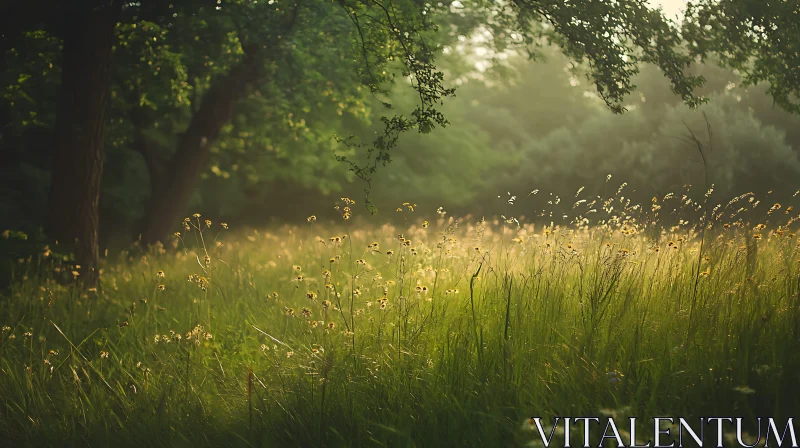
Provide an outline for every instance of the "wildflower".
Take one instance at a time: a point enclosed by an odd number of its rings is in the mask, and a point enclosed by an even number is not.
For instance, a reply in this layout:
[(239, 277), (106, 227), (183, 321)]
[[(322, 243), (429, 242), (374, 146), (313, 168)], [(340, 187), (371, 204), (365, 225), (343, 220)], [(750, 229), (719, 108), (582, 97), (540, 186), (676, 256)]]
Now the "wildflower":
[(290, 308), (286, 307), (285, 310), (285, 315), (288, 316), (292, 317), (294, 316), (294, 312), (293, 308)]
[(210, 266), (211, 260), (210, 256), (206, 254), (205, 256), (204, 254), (203, 260), (206, 267)]
[(101, 351), (99, 354), (101, 359), (105, 359), (108, 358), (109, 354), (109, 352), (107, 351)]
[(161, 284), (159, 284), (157, 288), (158, 288), (159, 291), (165, 291), (166, 288), (165, 285)]
[(228, 224), (223, 222), (224, 223), (220, 223), (221, 227), (225, 230), (228, 230)]
[(312, 301), (317, 299), (317, 294), (314, 292), (307, 292), (306, 297)]
[(286, 354), (287, 358), (289, 358), (293, 356), (294, 356), (295, 353), (292, 351), (287, 351)]
[(207, 278), (200, 276), (198, 277), (197, 278), (197, 283), (201, 290), (206, 291), (210, 283)]
[(158, 270), (156, 276), (158, 278), (164, 278), (165, 276), (164, 271), (162, 270)]
[(304, 307), (301, 311), (301, 313), (305, 318), (311, 317), (312, 313), (310, 309)]
[(181, 233), (179, 232), (174, 232), (173, 235), (177, 238), (179, 238), (181, 235)]
[(394, 251), (393, 250), (389, 250), (385, 253), (389, 256), (393, 255), (394, 253)]
[(212, 222), (210, 220), (206, 219), (205, 222), (206, 227), (211, 227)]
[(321, 303), (321, 305), (325, 308), (329, 308), (331, 304), (332, 303), (328, 300), (323, 300)]
[(273, 292), (269, 295), (274, 299), (278, 299), (279, 296), (277, 292)]
[(311, 223), (316, 221), (317, 219), (315, 215), (312, 215), (307, 218), (307, 222)]
[(199, 218), (201, 215), (198, 213), (196, 213), (192, 215), (194, 218)]
[(11, 327), (9, 326), (3, 326), (1, 330), (3, 331), (1, 332), (6, 332), (11, 330)]
[(335, 329), (335, 324), (334, 322), (330, 322), (329, 324), (328, 322), (328, 329), (332, 330)]
[(154, 337), (154, 343), (158, 344), (159, 343), (161, 339), (160, 335), (156, 334)]

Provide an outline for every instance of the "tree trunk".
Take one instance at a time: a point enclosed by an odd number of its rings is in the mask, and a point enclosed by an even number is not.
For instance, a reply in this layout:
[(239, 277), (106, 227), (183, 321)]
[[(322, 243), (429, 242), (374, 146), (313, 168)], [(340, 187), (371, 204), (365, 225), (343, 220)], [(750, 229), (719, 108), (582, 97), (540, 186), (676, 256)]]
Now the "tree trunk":
[(187, 131), (180, 136), (177, 149), (166, 167), (158, 177), (154, 175), (155, 171), (151, 170), (152, 195), (149, 202), (144, 219), (141, 237), (143, 243), (150, 244), (160, 241), (173, 232), (182, 229), (181, 223), (189, 203), (194, 185), (202, 171), (208, 164), (211, 146), (218, 138), (224, 125), (232, 119), (236, 103), (246, 95), (248, 87), (259, 80), (261, 61), (258, 50), (251, 48), (246, 52), (243, 60), (232, 68), (229, 73), (215, 81), (202, 98), (200, 106), (193, 116)]
[(103, 164), (103, 144), (105, 124), (105, 111), (109, 96), (111, 59), (115, 27), (121, 11), (121, 4), (118, 0), (93, 1), (88, 8), (68, 7), (70, 14), (64, 17), (65, 29), (63, 40), (62, 82), (56, 120), (53, 165), (49, 203), (48, 230), (50, 235), (75, 253), (83, 282), (88, 286), (96, 286), (99, 278), (98, 267), (99, 256), (98, 239), (98, 207)]

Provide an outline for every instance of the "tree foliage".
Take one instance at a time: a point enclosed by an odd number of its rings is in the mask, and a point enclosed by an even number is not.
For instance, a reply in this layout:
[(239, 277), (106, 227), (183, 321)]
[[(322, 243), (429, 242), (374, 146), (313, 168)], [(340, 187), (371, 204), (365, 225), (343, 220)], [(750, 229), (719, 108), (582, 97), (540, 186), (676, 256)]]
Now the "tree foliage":
[(761, 1), (739, 0), (699, 0), (688, 3), (683, 28), (683, 33), (693, 56), (704, 59), (712, 55), (721, 63), (742, 73), (744, 82), (753, 85), (764, 82), (769, 84), (768, 90), (777, 104), (793, 113), (800, 113), (800, 34), (800, 3), (794, 0)]

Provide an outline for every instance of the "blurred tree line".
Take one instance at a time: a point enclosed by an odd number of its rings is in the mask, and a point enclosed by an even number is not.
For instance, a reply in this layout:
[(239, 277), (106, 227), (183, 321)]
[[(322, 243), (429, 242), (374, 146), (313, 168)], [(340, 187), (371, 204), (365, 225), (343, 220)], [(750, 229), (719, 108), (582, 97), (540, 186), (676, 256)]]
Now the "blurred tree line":
[[(789, 200), (800, 187), (800, 118), (776, 105), (766, 85), (746, 86), (737, 71), (710, 64), (693, 66), (694, 71), (705, 78), (707, 84), (698, 90), (709, 102), (692, 110), (670, 91), (662, 75), (651, 67), (645, 68), (635, 80), (639, 89), (626, 103), (628, 113), (613, 115), (588, 92), (584, 80), (569, 74), (567, 61), (552, 54), (548, 63), (521, 66), (516, 84), (478, 92), (469, 114), (471, 122), (481, 126), (508, 164), (488, 175), (492, 182), (489, 190), (478, 203), (495, 203), (491, 211), (533, 217), (545, 206), (550, 192), (563, 199), (561, 212), (570, 213), (576, 191), (583, 186), (581, 198), (613, 195), (622, 183), (628, 183), (624, 196), (636, 203), (649, 203), (652, 197), (682, 193), (689, 184), (696, 199), (706, 192), (704, 166), (692, 135), (700, 141), (706, 151), (709, 182), (714, 185), (714, 200), (719, 203), (750, 191), (763, 198), (769, 193), (776, 201)], [(507, 192), (520, 197), (513, 207), (507, 205)], [(530, 192), (539, 189), (543, 194), (523, 200)]]

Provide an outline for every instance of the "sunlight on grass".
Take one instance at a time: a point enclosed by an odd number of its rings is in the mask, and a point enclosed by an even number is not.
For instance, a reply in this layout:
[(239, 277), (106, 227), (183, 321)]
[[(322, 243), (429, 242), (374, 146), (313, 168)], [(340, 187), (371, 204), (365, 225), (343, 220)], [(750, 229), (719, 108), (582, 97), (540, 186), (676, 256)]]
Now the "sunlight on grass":
[(609, 199), (575, 197), (574, 214), (561, 225), (528, 224), (523, 217), (453, 219), (443, 210), (426, 216), (407, 202), (394, 212), (405, 216), (404, 226), (354, 223), (353, 202), (344, 197), (337, 206), (341, 221), (323, 224), (312, 215), (302, 225), (243, 231), (197, 214), (187, 219), (166, 247), (134, 248), (107, 262), (102, 273), (102, 289), (84, 291), (60, 279), (60, 263), (47, 254), (19, 261), (12, 290), (3, 300), (0, 390), (5, 404), (0, 420), (3, 436), (31, 444), (70, 440), (80, 444), (298, 446), (345, 445), (503, 446), (527, 444), (535, 439), (527, 419), (532, 415), (726, 415), (787, 417), (799, 407), (793, 384), (798, 378), (798, 252), (791, 207), (764, 205), (748, 194), (714, 208), (674, 193), (637, 206), (624, 198), (624, 185)]

